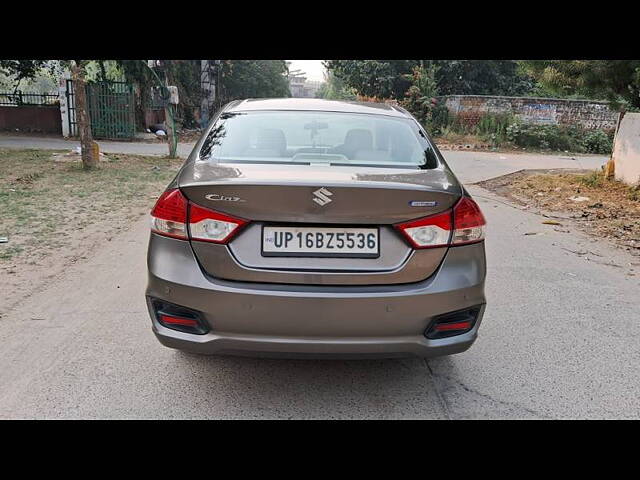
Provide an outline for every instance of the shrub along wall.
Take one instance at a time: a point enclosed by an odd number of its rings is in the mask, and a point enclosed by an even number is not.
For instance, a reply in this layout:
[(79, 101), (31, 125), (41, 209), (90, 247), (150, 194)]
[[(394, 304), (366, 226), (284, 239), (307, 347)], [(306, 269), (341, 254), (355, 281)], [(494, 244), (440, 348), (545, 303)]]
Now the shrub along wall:
[(589, 130), (593, 129), (612, 130), (616, 127), (618, 113), (610, 108), (608, 103), (595, 101), (528, 97), (479, 96), (465, 95), (452, 95), (438, 98), (439, 103), (444, 104), (450, 113), (458, 122), (474, 127), (487, 114), (512, 114), (520, 121), (525, 124), (542, 125), (559, 125), (574, 126)]

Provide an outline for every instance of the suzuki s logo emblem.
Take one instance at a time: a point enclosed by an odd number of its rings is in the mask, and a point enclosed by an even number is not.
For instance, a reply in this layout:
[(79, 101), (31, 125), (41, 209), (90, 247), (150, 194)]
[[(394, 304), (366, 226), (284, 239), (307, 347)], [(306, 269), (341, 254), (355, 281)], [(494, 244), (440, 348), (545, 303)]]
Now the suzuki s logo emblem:
[(312, 200), (322, 207), (333, 201), (329, 197), (333, 195), (330, 191), (323, 187), (313, 192), (314, 198)]

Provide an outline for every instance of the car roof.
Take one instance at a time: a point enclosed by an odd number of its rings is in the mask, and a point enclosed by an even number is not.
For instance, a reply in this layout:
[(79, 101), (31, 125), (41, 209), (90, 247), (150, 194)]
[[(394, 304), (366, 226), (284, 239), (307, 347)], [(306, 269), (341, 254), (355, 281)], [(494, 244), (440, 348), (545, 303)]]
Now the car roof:
[(294, 111), (315, 111), (338, 112), (368, 114), (410, 118), (410, 115), (402, 108), (395, 105), (384, 103), (330, 100), (310, 98), (272, 98), (268, 99), (248, 99), (230, 103), (224, 110), (228, 112), (265, 111), (283, 110)]

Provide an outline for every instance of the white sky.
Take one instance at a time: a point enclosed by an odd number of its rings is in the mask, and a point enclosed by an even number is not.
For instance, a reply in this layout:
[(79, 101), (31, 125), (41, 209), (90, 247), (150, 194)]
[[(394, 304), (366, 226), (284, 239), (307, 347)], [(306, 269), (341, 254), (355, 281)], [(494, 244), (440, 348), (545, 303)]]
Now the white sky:
[(299, 69), (306, 72), (308, 80), (314, 80), (323, 81), (324, 79), (323, 73), (325, 68), (322, 65), (322, 60), (288, 60), (293, 63), (290, 64), (290, 70), (294, 70)]

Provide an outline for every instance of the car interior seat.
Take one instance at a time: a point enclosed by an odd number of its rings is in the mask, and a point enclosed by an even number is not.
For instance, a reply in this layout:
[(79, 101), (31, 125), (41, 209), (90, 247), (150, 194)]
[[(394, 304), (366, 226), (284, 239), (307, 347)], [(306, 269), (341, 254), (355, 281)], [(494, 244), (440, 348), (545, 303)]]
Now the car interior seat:
[(279, 129), (274, 129), (262, 128), (257, 131), (255, 145), (249, 147), (244, 153), (245, 156), (266, 157), (283, 157), (287, 156), (287, 145), (285, 136), (283, 131)]
[(373, 136), (370, 130), (362, 129), (350, 129), (347, 133), (343, 144), (332, 149), (331, 153), (341, 154), (350, 159), (354, 159), (356, 157), (356, 153), (362, 151), (373, 151)]

